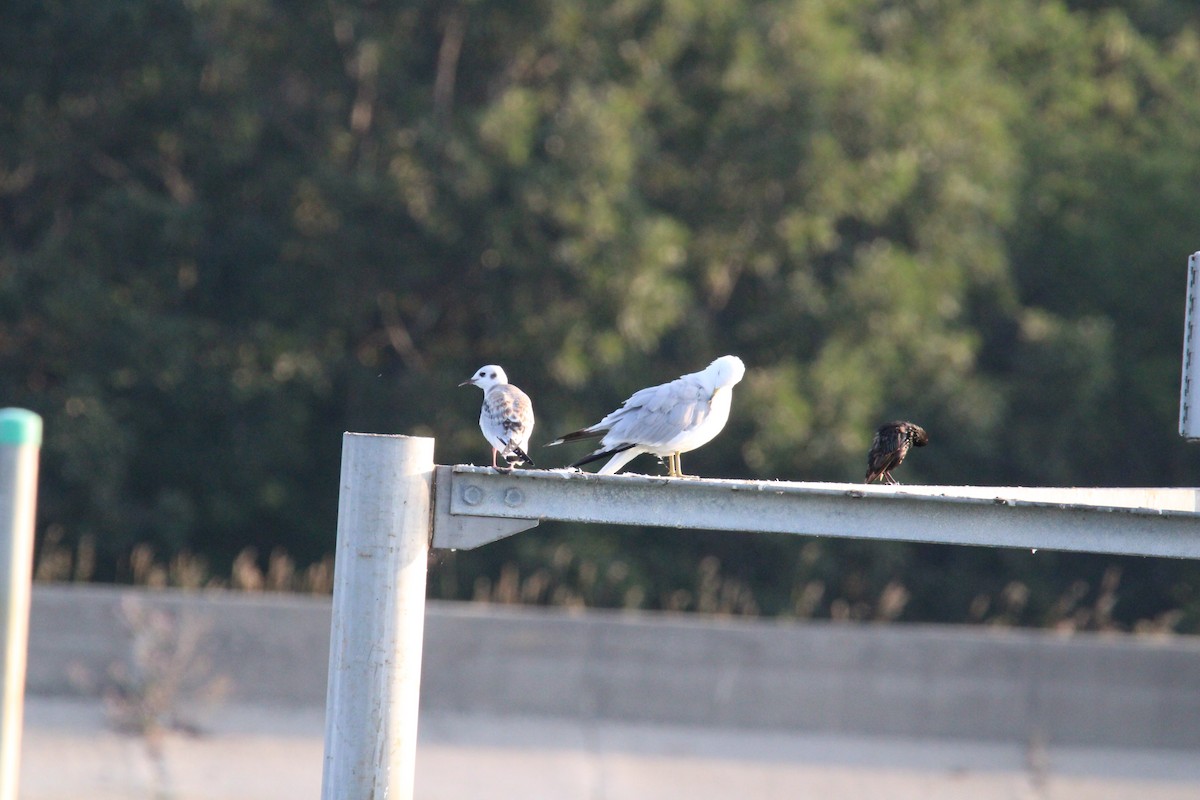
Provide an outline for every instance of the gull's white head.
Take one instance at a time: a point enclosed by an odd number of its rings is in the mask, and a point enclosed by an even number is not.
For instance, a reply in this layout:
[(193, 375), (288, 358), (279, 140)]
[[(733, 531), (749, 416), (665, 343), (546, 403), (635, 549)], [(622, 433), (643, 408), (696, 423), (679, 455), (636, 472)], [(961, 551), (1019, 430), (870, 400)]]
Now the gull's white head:
[(745, 372), (745, 366), (741, 359), (732, 355), (726, 355), (715, 360), (703, 371), (709, 376), (714, 388), (733, 386), (743, 379)]
[(486, 392), (493, 386), (508, 383), (506, 374), (500, 366), (496, 365), (487, 365), (477, 370), (471, 378), (459, 384), (459, 386), (474, 385), (479, 387)]

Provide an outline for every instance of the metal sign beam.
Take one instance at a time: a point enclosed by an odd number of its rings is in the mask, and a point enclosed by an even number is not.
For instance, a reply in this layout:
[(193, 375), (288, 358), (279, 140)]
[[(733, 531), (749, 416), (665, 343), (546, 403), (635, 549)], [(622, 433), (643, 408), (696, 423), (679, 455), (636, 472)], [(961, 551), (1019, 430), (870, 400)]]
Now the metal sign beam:
[[(535, 525), (540, 520), (779, 533), (1200, 559), (1200, 518), (1197, 489), (1143, 489), (904, 486), (667, 478), (627, 474), (607, 476), (561, 470), (530, 470), (500, 473), (486, 467), (437, 467), (433, 547), (470, 549)], [(506, 520), (510, 528), (497, 529), (498, 520)]]

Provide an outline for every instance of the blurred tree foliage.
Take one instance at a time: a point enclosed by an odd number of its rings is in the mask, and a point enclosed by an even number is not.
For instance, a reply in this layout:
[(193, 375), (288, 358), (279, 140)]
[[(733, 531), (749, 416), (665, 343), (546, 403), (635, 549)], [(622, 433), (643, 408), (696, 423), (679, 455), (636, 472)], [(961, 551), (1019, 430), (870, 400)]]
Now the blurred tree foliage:
[[(475, 423), (479, 396), (454, 387), (482, 363), (500, 362), (536, 402), (535, 444), (606, 413), (633, 391), (737, 352), (750, 366), (725, 434), (689, 458), (689, 469), (715, 476), (858, 481), (874, 426), (896, 416), (920, 421), (934, 438), (901, 469), (909, 483), (1195, 485), (1196, 455), (1175, 435), (1185, 256), (1196, 248), (1193, 188), (1200, 184), (1200, 14), (1183, 1), (1057, 2), (1026, 0), (782, 0), (737, 4), (673, 0), (364, 3), (246, 0), (9, 1), (0, 11), (0, 382), (5, 403), (36, 409), (47, 419), (40, 529), (57, 541), (91, 543), (99, 579), (128, 579), (131, 548), (149, 542), (165, 557), (190, 550), (223, 569), (247, 545), (314, 563), (332, 551), (341, 430), (435, 435), (441, 463), (487, 460)], [(477, 551), (439, 556), (430, 583), (437, 596), (827, 617), (1200, 628), (1200, 569), (1188, 563), (763, 536), (549, 527)], [(534, 449), (540, 464), (575, 455)]]

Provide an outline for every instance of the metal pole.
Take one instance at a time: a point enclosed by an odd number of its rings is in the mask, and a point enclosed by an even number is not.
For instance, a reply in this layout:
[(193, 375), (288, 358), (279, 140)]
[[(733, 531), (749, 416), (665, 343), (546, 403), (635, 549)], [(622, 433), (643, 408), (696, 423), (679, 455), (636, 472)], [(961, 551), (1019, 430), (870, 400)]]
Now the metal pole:
[(427, 562), (430, 537), (434, 439), (345, 433), (343, 443), (326, 716), (322, 800), (410, 800), (413, 796)]
[(1185, 310), (1179, 427), (1180, 435), (1189, 440), (1200, 440), (1200, 329), (1200, 307), (1200, 288), (1197, 284), (1200, 270), (1200, 251), (1189, 256), (1188, 265)]
[(0, 641), (4, 647), (0, 692), (0, 800), (16, 800), (18, 792), (31, 585), (38, 463), (42, 434), (42, 418), (31, 411), (9, 408), (0, 410), (0, 604)]

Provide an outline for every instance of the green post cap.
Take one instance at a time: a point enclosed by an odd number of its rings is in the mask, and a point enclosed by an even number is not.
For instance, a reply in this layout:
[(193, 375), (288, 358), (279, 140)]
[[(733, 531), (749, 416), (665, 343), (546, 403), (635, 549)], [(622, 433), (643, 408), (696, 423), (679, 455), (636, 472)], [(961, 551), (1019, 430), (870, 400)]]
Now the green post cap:
[(5, 408), (0, 410), (0, 445), (29, 445), (40, 446), (42, 441), (43, 421), (39, 415), (31, 411), (18, 408)]

